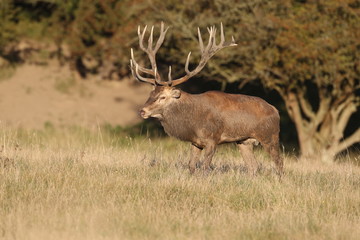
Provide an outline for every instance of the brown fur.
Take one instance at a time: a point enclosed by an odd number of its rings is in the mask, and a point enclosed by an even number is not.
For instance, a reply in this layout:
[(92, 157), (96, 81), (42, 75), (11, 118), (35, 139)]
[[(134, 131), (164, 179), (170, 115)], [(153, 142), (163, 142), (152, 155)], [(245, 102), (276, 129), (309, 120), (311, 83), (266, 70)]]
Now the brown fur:
[(283, 163), (279, 153), (279, 124), (280, 118), (277, 109), (269, 104), (261, 98), (238, 94), (229, 94), (215, 91), (211, 91), (200, 94), (190, 94), (172, 87), (164, 86), (156, 86), (140, 113), (143, 118), (154, 117), (159, 119), (167, 134), (183, 141), (191, 142), (193, 147), (193, 153), (189, 165), (190, 172), (193, 173), (200, 157), (201, 150), (204, 150), (204, 155), (203, 168), (208, 169), (218, 144), (233, 142), (237, 143), (247, 165), (252, 173), (257, 172), (257, 163), (253, 153), (253, 144), (259, 142), (270, 155), (275, 163), (279, 174), (282, 174), (283, 168)]

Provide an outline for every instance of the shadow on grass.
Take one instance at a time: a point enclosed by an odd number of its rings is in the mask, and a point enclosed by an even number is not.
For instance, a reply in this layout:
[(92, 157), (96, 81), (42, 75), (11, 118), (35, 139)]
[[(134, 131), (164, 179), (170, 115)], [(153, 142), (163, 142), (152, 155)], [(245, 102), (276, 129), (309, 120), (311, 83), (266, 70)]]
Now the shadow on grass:
[(159, 122), (154, 119), (149, 119), (151, 120), (144, 121), (140, 123), (130, 126), (124, 127), (118, 125), (114, 126), (107, 124), (103, 125), (102, 128), (105, 132), (111, 135), (118, 136), (126, 135), (127, 136), (134, 138), (139, 137), (143, 137), (162, 138), (167, 136)]

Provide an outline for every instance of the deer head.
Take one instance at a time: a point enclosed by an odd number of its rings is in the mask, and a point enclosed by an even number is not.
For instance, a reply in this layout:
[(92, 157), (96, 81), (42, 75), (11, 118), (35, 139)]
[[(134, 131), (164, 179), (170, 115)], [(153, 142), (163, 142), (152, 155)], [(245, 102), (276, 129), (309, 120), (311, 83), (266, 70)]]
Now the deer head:
[[(202, 70), (208, 61), (215, 53), (223, 48), (237, 45), (235, 42), (233, 36), (231, 42), (225, 42), (225, 39), (222, 22), (221, 24), (220, 33), (220, 43), (216, 44), (216, 32), (217, 30), (215, 26), (208, 27), (209, 38), (206, 46), (204, 46), (199, 27), (198, 30), (198, 36), (201, 55), (200, 61), (196, 68), (191, 71), (189, 69), (189, 64), (191, 53), (189, 51), (185, 65), (185, 75), (177, 79), (172, 79), (171, 66), (169, 66), (168, 77), (166, 81), (162, 80), (160, 73), (158, 71), (156, 60), (156, 54), (164, 41), (167, 30), (168, 32), (168, 27), (165, 29), (163, 21), (160, 28), (160, 35), (154, 47), (153, 42), (154, 26), (151, 27), (150, 35), (148, 39), (148, 44), (146, 48), (144, 45), (144, 38), (147, 30), (147, 26), (145, 26), (142, 32), (139, 25), (138, 29), (139, 45), (141, 50), (147, 54), (151, 64), (151, 68), (146, 68), (139, 65), (135, 59), (133, 49), (131, 49), (131, 53), (130, 66), (133, 77), (140, 81), (149, 83), (153, 85), (154, 89), (150, 94), (149, 98), (140, 112), (140, 115), (144, 118), (152, 117), (161, 118), (162, 112), (165, 107), (180, 99), (181, 95), (181, 91), (175, 88), (174, 87), (188, 80)], [(140, 74), (146, 74), (152, 77), (145, 77)]]

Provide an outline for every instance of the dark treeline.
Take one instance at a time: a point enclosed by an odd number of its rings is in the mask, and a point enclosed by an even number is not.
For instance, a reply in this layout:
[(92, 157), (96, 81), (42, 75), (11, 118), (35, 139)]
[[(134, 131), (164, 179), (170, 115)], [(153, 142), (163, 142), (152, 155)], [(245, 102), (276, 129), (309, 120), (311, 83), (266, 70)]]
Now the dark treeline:
[[(184, 65), (188, 52), (192, 51), (192, 65), (196, 65), (199, 58), (197, 31), (198, 26), (206, 37), (206, 26), (224, 24), (227, 40), (232, 34), (239, 46), (233, 49), (220, 52), (208, 65), (198, 77), (184, 85), (185, 89), (195, 92), (211, 89), (247, 93), (264, 97), (277, 106), (282, 116), (282, 142), (298, 142), (301, 153), (305, 156), (320, 156), (329, 160), (360, 141), (359, 116), (360, 92), (360, 0), (209, 0), (189, 0), (185, 2), (177, 0), (162, 1), (157, 0), (3, 0), (0, 4), (0, 56), (2, 65), (31, 61), (34, 54), (41, 52), (43, 57), (40, 62), (50, 58), (58, 59), (62, 64), (66, 64), (81, 78), (85, 78), (89, 75), (95, 75), (103, 79), (120, 79), (130, 74), (128, 64), (131, 46), (137, 49), (137, 39), (136, 30), (138, 25), (154, 25), (158, 27), (161, 20), (171, 27), (164, 44), (158, 55), (160, 72), (165, 72), (169, 65), (173, 66), (174, 77), (184, 74)], [(140, 51), (136, 51), (137, 59), (142, 57), (144, 64), (149, 64)], [(23, 48), (19, 47), (23, 41), (32, 43)]]

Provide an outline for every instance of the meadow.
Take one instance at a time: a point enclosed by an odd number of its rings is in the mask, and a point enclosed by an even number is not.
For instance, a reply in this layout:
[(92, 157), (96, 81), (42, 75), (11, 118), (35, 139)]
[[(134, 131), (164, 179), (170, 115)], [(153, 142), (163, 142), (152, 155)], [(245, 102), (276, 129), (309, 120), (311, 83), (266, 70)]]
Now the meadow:
[(36, 131), (17, 129), (1, 126), (0, 131), (0, 239), (278, 239), (360, 239), (360, 177), (359, 156), (344, 156), (342, 163), (325, 163), (314, 160), (298, 160), (294, 154), (282, 152), (285, 162), (285, 175), (280, 182), (274, 171), (271, 161), (259, 148), (256, 153), (263, 165), (256, 177), (249, 176), (240, 155), (234, 146), (227, 145), (220, 148), (213, 160), (214, 170), (206, 175), (198, 172), (194, 175), (189, 174), (187, 164), (190, 152), (188, 144), (168, 138), (129, 137), (123, 134), (113, 134), (100, 128), (96, 129), (71, 128), (57, 129), (50, 127)]

